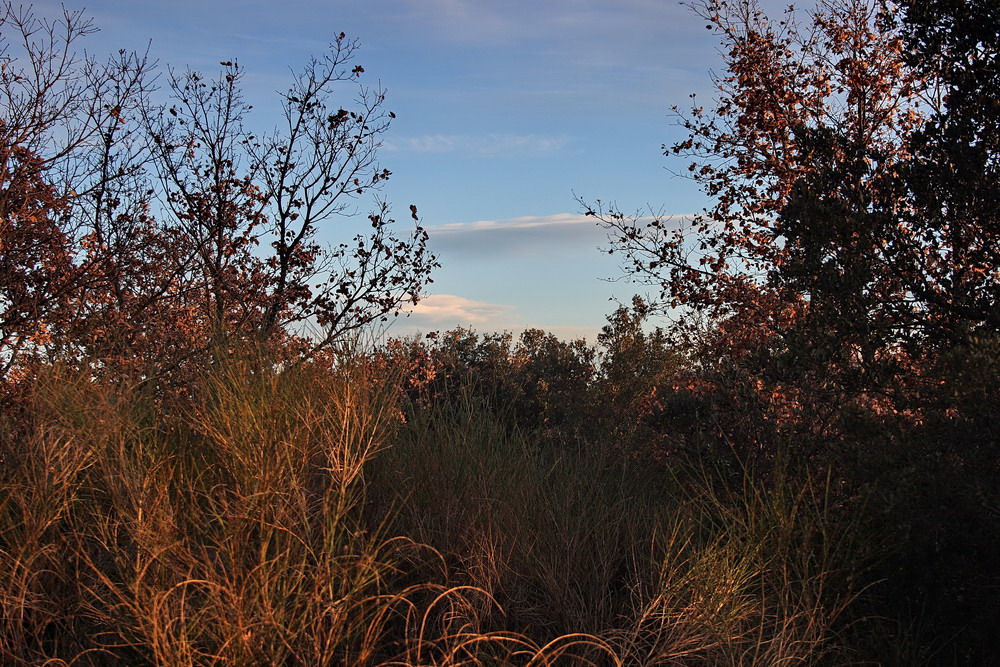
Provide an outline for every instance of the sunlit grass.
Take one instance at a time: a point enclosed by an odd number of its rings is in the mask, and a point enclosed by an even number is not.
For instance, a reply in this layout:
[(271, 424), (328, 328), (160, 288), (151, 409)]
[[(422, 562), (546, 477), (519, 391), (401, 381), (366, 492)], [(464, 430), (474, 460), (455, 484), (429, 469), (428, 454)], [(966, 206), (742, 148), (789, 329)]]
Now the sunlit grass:
[(633, 463), (600, 439), (558, 452), (520, 430), (501, 408), (467, 394), (446, 405), (417, 406), (403, 403), (395, 377), (357, 358), (332, 368), (305, 364), (278, 369), (256, 358), (225, 361), (182, 398), (157, 396), (148, 388), (122, 388), (54, 367), (41, 373), (20, 413), (3, 428), (3, 467), (0, 479), (0, 650), (4, 664), (305, 664), (350, 665), (567, 664), (811, 664), (838, 652), (837, 619), (858, 592), (851, 588), (852, 544), (831, 512), (827, 481), (789, 475), (735, 486), (707, 468), (690, 465), (674, 472)]

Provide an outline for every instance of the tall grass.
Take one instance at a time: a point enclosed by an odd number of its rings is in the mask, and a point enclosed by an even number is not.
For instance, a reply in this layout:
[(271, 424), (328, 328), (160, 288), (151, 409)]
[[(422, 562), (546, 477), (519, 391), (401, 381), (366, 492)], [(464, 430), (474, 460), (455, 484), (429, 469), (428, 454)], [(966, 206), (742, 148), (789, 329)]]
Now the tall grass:
[(839, 619), (859, 594), (856, 578), (864, 566), (862, 536), (854, 523), (844, 524), (833, 507), (828, 480), (790, 474), (781, 466), (775, 478), (767, 486), (748, 473), (739, 487), (721, 487), (706, 475), (694, 483), (679, 514), (663, 524), (653, 543), (659, 568), (639, 596), (632, 620), (621, 634), (627, 654), (638, 664), (704, 664), (747, 665), (820, 664), (826, 659), (838, 664), (852, 662), (838, 638)]
[[(0, 532), (0, 657), (5, 664), (69, 663), (194, 664), (393, 664), (462, 662), (483, 654), (527, 661), (561, 653), (572, 640), (544, 651), (524, 638), (480, 633), (477, 615), (484, 594), (474, 588), (449, 586), (440, 568), (428, 567), (440, 558), (407, 538), (385, 534), (382, 523), (363, 524), (358, 510), (366, 462), (391, 439), (396, 423), (393, 386), (356, 363), (333, 370), (302, 366), (279, 371), (255, 360), (225, 363), (193, 390), (189, 401), (173, 402), (54, 369), (40, 379), (22, 414), (4, 429)], [(414, 582), (411, 572), (417, 562), (426, 578)]]
[(252, 357), (222, 362), (184, 397), (156, 395), (150, 387), (128, 388), (58, 368), (45, 369), (18, 411), (8, 410), (0, 436), (0, 661), (4, 664), (314, 664), (318, 665), (515, 664), (534, 665), (783, 664), (846, 660), (836, 633), (841, 616), (856, 594), (856, 533), (832, 500), (827, 479), (789, 474), (734, 484), (695, 464), (669, 471), (630, 462), (599, 438), (555, 451), (519, 428), (505, 411), (466, 392), (449, 404), (425, 406), (403, 404), (394, 376), (356, 358), (332, 367), (304, 364), (281, 368)]
[(788, 465), (774, 464), (766, 476), (744, 469), (738, 477), (700, 461), (677, 462), (672, 470), (628, 461), (607, 442), (581, 442), (578, 449), (546, 450), (545, 440), (520, 431), (503, 408), (464, 393), (458, 402), (415, 411), (392, 448), (373, 461), (370, 485), (382, 503), (395, 502), (393, 529), (431, 545), (445, 557), (453, 579), (488, 592), (506, 611), (486, 618), (499, 630), (527, 633), (543, 641), (576, 631), (603, 638), (622, 664), (668, 664), (755, 665), (838, 663), (854, 660), (838, 636), (846, 611), (861, 591), (858, 576), (868, 563), (867, 537), (833, 490), (829, 476), (811, 476)]

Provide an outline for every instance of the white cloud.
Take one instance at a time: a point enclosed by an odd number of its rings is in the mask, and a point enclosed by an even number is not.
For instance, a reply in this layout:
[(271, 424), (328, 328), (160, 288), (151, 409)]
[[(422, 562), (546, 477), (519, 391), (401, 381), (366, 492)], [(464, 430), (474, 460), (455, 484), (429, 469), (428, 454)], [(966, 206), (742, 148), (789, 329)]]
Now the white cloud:
[(495, 231), (511, 231), (570, 225), (584, 225), (591, 226), (595, 225), (594, 218), (580, 214), (560, 213), (547, 216), (526, 216), (510, 219), (492, 220), (452, 223), (426, 227), (428, 231), (435, 234), (456, 234)]
[(515, 306), (481, 302), (450, 294), (432, 294), (423, 298), (410, 312), (411, 324), (415, 326), (454, 326), (483, 325), (513, 310)]
[(471, 328), (481, 333), (510, 331), (517, 337), (528, 328), (540, 329), (566, 340), (585, 338), (594, 343), (601, 327), (559, 324), (549, 325), (542, 323), (527, 324), (515, 306), (482, 302), (451, 294), (433, 294), (423, 298), (411, 311), (408, 317), (398, 319), (393, 325), (390, 333), (395, 336), (404, 336), (426, 333), (432, 330), (448, 330), (460, 327)]
[(530, 216), (511, 219), (486, 220), (438, 225), (427, 227), (433, 249), (449, 262), (490, 257), (551, 257), (556, 254), (564, 255), (568, 253), (578, 254), (582, 252), (587, 256), (606, 241), (606, 233), (596, 225), (593, 218), (577, 214), (563, 213), (547, 216)]
[[(595, 217), (582, 214), (566, 213), (559, 213), (546, 216), (525, 216), (511, 219), (487, 220), (468, 222), (451, 223), (426, 227), (429, 232), (435, 234), (461, 234), (496, 231), (514, 231), (547, 228), (564, 228), (584, 226), (588, 228), (598, 226)], [(691, 219), (692, 215), (661, 215), (656, 217), (665, 225), (673, 223), (678, 224)], [(639, 222), (646, 222), (654, 219), (649, 216), (639, 217)]]
[[(598, 225), (595, 218), (581, 214), (560, 213), (547, 216), (529, 216), (510, 219), (490, 220), (444, 224), (427, 227), (433, 248), (452, 259), (508, 255), (551, 257), (557, 255), (591, 256), (597, 249), (608, 245), (608, 235), (605, 229)], [(663, 223), (680, 225), (692, 216), (673, 215), (669, 216), (657, 216)], [(653, 218), (642, 217), (639, 221), (647, 221)]]
[(425, 153), (462, 153), (487, 157), (501, 157), (551, 154), (561, 150), (571, 143), (571, 138), (563, 136), (500, 134), (489, 134), (481, 136), (436, 134), (416, 137), (389, 139), (384, 142), (383, 148), (388, 151), (399, 151)]

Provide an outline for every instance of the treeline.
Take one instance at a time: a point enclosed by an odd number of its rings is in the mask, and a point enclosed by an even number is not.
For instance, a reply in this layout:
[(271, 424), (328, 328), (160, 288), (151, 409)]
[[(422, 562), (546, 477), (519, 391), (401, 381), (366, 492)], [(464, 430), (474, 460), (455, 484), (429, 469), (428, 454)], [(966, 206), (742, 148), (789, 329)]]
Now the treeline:
[(820, 664), (988, 664), (994, 659), (999, 549), (995, 416), (978, 401), (995, 390), (996, 351), (979, 350), (976, 365), (957, 363), (971, 393), (957, 396), (947, 368), (923, 421), (854, 405), (833, 422), (820, 410), (787, 411), (761, 398), (759, 383), (733, 363), (710, 375), (628, 308), (613, 315), (596, 347), (529, 330), (519, 338), (459, 330), (309, 362), (278, 362), (266, 351), (217, 351), (215, 365), (178, 393), (94, 375), (60, 364), (44, 366), (4, 412), (0, 485), (3, 610), (0, 643), (5, 662), (108, 664), (296, 663), (325, 664), (767, 664), (791, 660)]
[[(641, 545), (656, 543), (658, 531), (685, 531), (695, 525), (729, 546), (781, 537), (788, 551), (745, 575), (762, 588), (744, 595), (765, 605), (777, 603), (765, 583), (774, 570), (791, 566), (790, 560), (804, 558), (794, 576), (782, 570), (790, 587), (816, 584), (821, 590), (789, 589), (808, 596), (817, 606), (781, 618), (793, 635), (798, 621), (825, 619), (815, 643), (779, 634), (763, 637), (744, 628), (721, 643), (743, 657), (715, 651), (720, 646), (707, 642), (681, 659), (667, 650), (648, 664), (772, 662), (772, 642), (798, 646), (782, 660), (794, 656), (816, 664), (990, 664), (996, 658), (993, 635), (1000, 598), (995, 594), (1000, 561), (1000, 515), (997, 512), (999, 347), (996, 341), (951, 350), (924, 371), (908, 402), (801, 398), (809, 390), (787, 391), (741, 354), (711, 361), (687, 355), (662, 329), (643, 326), (648, 309), (640, 299), (611, 315), (595, 346), (526, 331), (520, 338), (459, 330), (434, 335), (429, 341), (395, 341), (388, 348), (405, 371), (404, 445), (395, 445), (381, 462), (397, 460), (410, 445), (420, 454), (396, 464), (397, 483), (432, 497), (413, 499), (402, 514), (417, 525), (422, 540), (455, 554), (471, 548), (453, 534), (474, 529), (443, 517), (476, 515), (450, 495), (468, 484), (471, 504), (496, 500), (496, 437), (503, 456), (550, 468), (559, 502), (581, 492), (571, 511), (598, 523), (575, 546), (591, 556), (600, 553), (602, 573), (617, 579), (617, 594), (641, 590)], [(636, 610), (620, 597), (615, 612), (588, 626), (555, 621), (539, 600), (530, 620), (515, 628), (555, 627), (552, 636), (584, 628), (598, 635)], [(580, 605), (611, 605), (593, 565), (575, 561), (554, 568), (570, 573), (562, 585), (582, 582), (589, 576), (597, 602), (578, 590)], [(500, 513), (548, 511), (537, 501), (502, 499)], [(503, 607), (518, 613), (524, 592), (496, 597)], [(429, 429), (435, 434), (419, 445), (406, 440), (408, 428)], [(514, 580), (535, 575), (528, 564), (507, 573)], [(443, 489), (435, 476), (443, 466), (452, 476)], [(608, 525), (623, 521), (631, 532), (627, 537)], [(750, 539), (739, 531), (752, 529), (763, 533)]]

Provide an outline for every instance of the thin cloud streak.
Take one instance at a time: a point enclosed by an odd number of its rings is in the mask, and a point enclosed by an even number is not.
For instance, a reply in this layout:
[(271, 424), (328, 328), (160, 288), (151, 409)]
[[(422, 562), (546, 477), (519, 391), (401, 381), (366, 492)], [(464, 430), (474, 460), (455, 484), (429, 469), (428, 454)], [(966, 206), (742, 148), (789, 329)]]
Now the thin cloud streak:
[(480, 325), (487, 324), (499, 317), (514, 310), (515, 306), (500, 304), (486, 303), (451, 294), (432, 294), (425, 297), (410, 310), (409, 324), (415, 327), (426, 326), (455, 326), (459, 324), (472, 325)]
[[(530, 229), (576, 226), (598, 227), (594, 217), (582, 214), (566, 213), (561, 213), (545, 216), (526, 216), (510, 219), (452, 223), (425, 227), (430, 233), (439, 234), (463, 234), (494, 231), (512, 231)], [(691, 219), (692, 215), (666, 215), (655, 217), (665, 225), (674, 224), (680, 224)], [(637, 219), (640, 224), (653, 220), (653, 216), (645, 216)]]
[[(427, 226), (433, 248), (447, 257), (460, 258), (472, 258), (512, 256), (552, 256), (569, 254), (578, 255), (582, 249), (596, 253), (597, 249), (608, 245), (608, 232), (591, 217), (581, 214), (562, 213), (546, 216), (528, 216), (502, 220), (486, 220)], [(691, 219), (689, 215), (657, 216), (665, 224), (678, 226)], [(654, 218), (639, 218), (640, 224)]]
[(543, 323), (528, 324), (515, 306), (477, 301), (453, 294), (432, 294), (425, 297), (411, 309), (409, 315), (394, 322), (390, 330), (390, 335), (400, 337), (417, 334), (423, 334), (433, 330), (449, 330), (461, 327), (475, 330), (481, 333), (496, 332), (510, 332), (517, 336), (525, 330), (535, 328), (544, 330), (566, 340), (584, 338), (594, 342), (600, 330), (598, 326), (586, 326), (555, 324), (547, 326)]
[(570, 225), (579, 225), (594, 226), (593, 218), (581, 214), (562, 213), (546, 216), (524, 216), (512, 219), (498, 220), (485, 220), (470, 222), (451, 223), (427, 227), (428, 232), (436, 234), (463, 234), (494, 231), (508, 231)]
[(597, 247), (607, 241), (605, 232), (595, 224), (594, 219), (577, 214), (562, 213), (550, 216), (532, 216), (503, 220), (485, 220), (463, 223), (454, 223), (427, 227), (432, 247), (448, 262), (478, 261), (489, 258), (498, 259), (506, 257), (550, 257), (571, 253), (578, 256), (582, 250), (596, 253)]
[[(489, 0), (403, 0), (400, 4), (405, 9), (397, 16), (411, 24), (419, 23), (432, 29), (436, 37), (456, 41), (508, 45), (542, 37), (549, 39), (580, 40), (590, 37), (607, 37), (609, 27), (626, 21), (624, 17), (640, 16), (642, 20), (638, 25), (649, 26), (648, 31), (662, 35), (662, 26), (669, 25), (668, 19), (681, 13), (680, 9), (662, 1), (636, 0), (618, 0), (629, 6), (625, 13), (617, 5), (585, 0), (555, 0), (540, 3), (533, 0), (517, 0), (505, 3), (496, 3)], [(596, 39), (585, 39), (589, 49), (602, 43)], [(631, 26), (634, 35), (636, 29), (634, 22)]]

